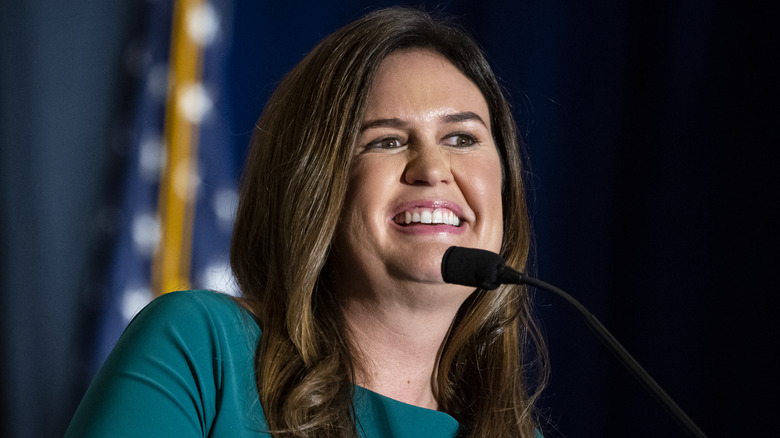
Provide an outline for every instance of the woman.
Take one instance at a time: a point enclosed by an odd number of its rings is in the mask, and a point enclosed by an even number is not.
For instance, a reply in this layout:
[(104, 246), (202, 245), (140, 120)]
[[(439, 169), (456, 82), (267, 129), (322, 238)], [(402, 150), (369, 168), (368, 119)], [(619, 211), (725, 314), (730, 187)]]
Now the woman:
[[(477, 247), (502, 253), (512, 267), (524, 268), (529, 252), (529, 233), (515, 124), (495, 78), (477, 45), (461, 30), (413, 9), (392, 8), (371, 13), (327, 37), (286, 76), (265, 107), (252, 138), (232, 241), (231, 265), (244, 296), (236, 303), (223, 295), (203, 291), (168, 294), (149, 305), (131, 324), (89, 390), (69, 429), (70, 436), (190, 436), (422, 436), (534, 436), (537, 432), (532, 410), (537, 391), (526, 380), (532, 375), (544, 377), (544, 353), (530, 316), (530, 298), (524, 289), (509, 285), (491, 292), (443, 283), (440, 272), (441, 256), (450, 245)], [(540, 364), (539, 374), (525, 365)]]

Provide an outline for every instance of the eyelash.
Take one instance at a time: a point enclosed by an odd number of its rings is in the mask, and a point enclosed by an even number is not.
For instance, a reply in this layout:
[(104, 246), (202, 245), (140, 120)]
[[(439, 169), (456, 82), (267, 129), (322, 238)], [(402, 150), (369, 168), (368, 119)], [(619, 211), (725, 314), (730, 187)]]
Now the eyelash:
[[(406, 145), (399, 137), (391, 136), (387, 136), (373, 141), (366, 145), (366, 149), (396, 149)], [(472, 146), (478, 143), (477, 138), (471, 134), (463, 132), (458, 132), (447, 135), (444, 140), (455, 138), (461, 139), (455, 144), (451, 144), (450, 146), (458, 148), (463, 148)], [(396, 145), (387, 147), (383, 145), (392, 140)], [(464, 140), (468, 143), (464, 145), (461, 144)]]
[[(373, 141), (366, 146), (366, 149), (396, 149), (400, 147), (404, 146), (400, 138), (392, 136), (384, 137)], [(383, 146), (384, 142), (385, 143), (389, 141), (393, 141), (397, 144), (396, 146), (388, 147)]]
[(477, 138), (473, 135), (468, 133), (462, 132), (458, 132), (449, 135), (444, 138), (448, 139), (455, 138), (460, 138), (460, 141), (466, 140), (469, 144), (463, 145), (459, 143), (451, 146), (461, 148), (465, 147), (469, 147), (474, 145), (478, 143)]

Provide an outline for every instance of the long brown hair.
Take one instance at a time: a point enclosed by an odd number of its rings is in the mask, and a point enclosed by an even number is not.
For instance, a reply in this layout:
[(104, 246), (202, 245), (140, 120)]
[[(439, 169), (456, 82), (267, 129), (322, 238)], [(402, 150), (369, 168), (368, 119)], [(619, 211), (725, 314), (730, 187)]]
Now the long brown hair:
[[(256, 384), (269, 430), (277, 436), (356, 436), (353, 408), (353, 360), (343, 318), (328, 284), (327, 261), (346, 194), (353, 151), (368, 91), (378, 65), (393, 51), (420, 47), (442, 54), (477, 85), (488, 103), (494, 140), (502, 160), (504, 233), (501, 252), (511, 266), (522, 269), (528, 261), (530, 232), (521, 172), (520, 142), (510, 108), (488, 64), (476, 43), (460, 28), (415, 9), (395, 7), (372, 12), (325, 38), (285, 77), (269, 100), (254, 130), (242, 184), (231, 248), (231, 264), (248, 308), (257, 315), (263, 332), (256, 353)], [(478, 437), (533, 436), (536, 425), (532, 405), (546, 378), (546, 351), (531, 317), (530, 297), (524, 287), (504, 286), (496, 291), (475, 291), (462, 306), (443, 346), (434, 389), (440, 408), (461, 422), (461, 435)]]

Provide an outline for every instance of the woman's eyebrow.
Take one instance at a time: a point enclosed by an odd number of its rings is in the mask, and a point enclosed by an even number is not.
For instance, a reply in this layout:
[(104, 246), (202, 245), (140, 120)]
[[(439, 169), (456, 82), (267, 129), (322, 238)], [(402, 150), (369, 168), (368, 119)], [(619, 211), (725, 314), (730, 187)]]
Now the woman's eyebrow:
[(407, 125), (406, 121), (396, 118), (391, 118), (387, 119), (379, 119), (368, 121), (362, 124), (360, 128), (361, 133), (368, 129), (380, 127), (401, 128)]
[[(469, 111), (459, 112), (444, 115), (440, 117), (440, 121), (444, 123), (456, 123), (466, 121), (477, 121), (487, 128), (487, 124), (480, 116), (473, 112)], [(401, 128), (407, 126), (407, 122), (398, 118), (389, 118), (385, 119), (378, 119), (367, 121), (360, 126), (360, 133), (372, 128), (382, 127)]]
[(442, 116), (441, 120), (446, 123), (456, 123), (464, 121), (476, 120), (477, 121), (487, 128), (487, 124), (480, 116), (475, 113), (470, 111), (464, 112), (459, 112)]

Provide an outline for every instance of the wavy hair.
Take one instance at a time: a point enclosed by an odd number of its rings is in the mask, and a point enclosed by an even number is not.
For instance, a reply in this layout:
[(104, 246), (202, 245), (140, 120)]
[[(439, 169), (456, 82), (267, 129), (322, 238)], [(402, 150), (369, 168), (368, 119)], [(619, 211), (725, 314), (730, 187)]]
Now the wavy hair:
[[(244, 172), (231, 246), (231, 267), (242, 291), (245, 305), (258, 317), (262, 331), (255, 358), (256, 384), (268, 428), (276, 436), (357, 436), (353, 409), (354, 361), (342, 314), (328, 285), (327, 263), (346, 195), (353, 153), (370, 86), (379, 64), (393, 51), (415, 48), (431, 50), (444, 56), (479, 88), (488, 104), (494, 140), (502, 162), (503, 239), (501, 252), (511, 266), (523, 269), (528, 260), (531, 235), (521, 172), (520, 141), (508, 103), (480, 48), (462, 28), (416, 9), (396, 7), (371, 12), (323, 39), (281, 82), (266, 105), (254, 131)], [(531, 316), (531, 300), (527, 289), (517, 286), (504, 286), (494, 291), (477, 290), (462, 304), (442, 348), (433, 389), (440, 408), (460, 421), (462, 436), (483, 437), (533, 436), (536, 426), (533, 405), (546, 380), (546, 350)]]

